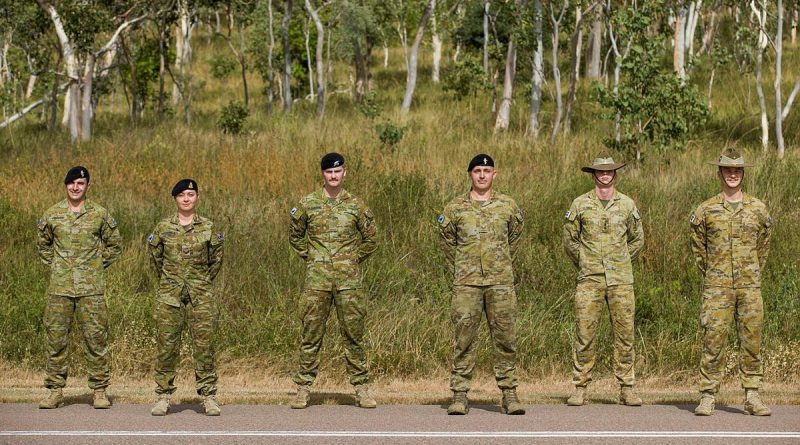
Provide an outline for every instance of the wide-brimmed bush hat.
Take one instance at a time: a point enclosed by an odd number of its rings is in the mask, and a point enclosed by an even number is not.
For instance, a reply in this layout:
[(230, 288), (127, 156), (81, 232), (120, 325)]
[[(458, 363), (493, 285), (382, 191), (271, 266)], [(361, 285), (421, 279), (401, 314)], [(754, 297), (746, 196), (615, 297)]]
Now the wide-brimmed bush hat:
[(751, 167), (755, 166), (751, 163), (747, 163), (742, 155), (737, 151), (730, 148), (723, 151), (717, 160), (712, 161), (708, 161), (709, 164), (718, 166), (719, 167), (737, 167), (740, 168)]
[(595, 171), (614, 171), (623, 167), (627, 164), (623, 163), (618, 163), (614, 161), (613, 157), (610, 156), (600, 155), (593, 160), (592, 165), (584, 166), (580, 169), (584, 172), (591, 173)]

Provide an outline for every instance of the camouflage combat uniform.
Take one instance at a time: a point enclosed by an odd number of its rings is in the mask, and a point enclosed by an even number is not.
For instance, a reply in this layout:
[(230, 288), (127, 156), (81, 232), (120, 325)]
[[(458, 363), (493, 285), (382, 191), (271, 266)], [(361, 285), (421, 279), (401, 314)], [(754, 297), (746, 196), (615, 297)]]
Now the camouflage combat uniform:
[(363, 201), (342, 189), (337, 198), (328, 198), (321, 189), (304, 197), (297, 206), (291, 210), (289, 230), (289, 244), (306, 263), (306, 271), (301, 316), (303, 329), (301, 342), (299, 370), (292, 380), (299, 385), (312, 385), (317, 375), (319, 364), (318, 354), (322, 343), (331, 306), (335, 307), (341, 333), (345, 341), (345, 358), (352, 385), (366, 384), (369, 380), (365, 354), (363, 348), (365, 305), (362, 288), (362, 273), (360, 264), (377, 249), (376, 238), (377, 230), (372, 213)]
[(68, 346), (73, 316), (77, 315), (78, 324), (82, 332), (87, 363), (89, 387), (96, 390), (105, 388), (109, 385), (111, 374), (111, 354), (108, 348), (108, 313), (105, 298), (104, 269), (114, 262), (122, 252), (121, 239), (116, 222), (106, 209), (87, 199), (79, 213), (71, 212), (66, 199), (48, 209), (38, 223), (38, 253), (43, 263), (49, 266), (51, 271), (48, 292), (49, 297), (44, 316), (44, 323), (47, 334), (47, 358), (45, 386), (51, 390), (65, 387), (68, 374)]
[(634, 370), (634, 324), (635, 302), (633, 283), (632, 262), (643, 248), (644, 240), (640, 214), (633, 200), (616, 190), (605, 208), (593, 190), (574, 200), (565, 217), (563, 239), (565, 250), (571, 260), (579, 269), (575, 300), (575, 315), (576, 321), (574, 351), (573, 384), (577, 387), (585, 387), (590, 381), (596, 358), (595, 338), (604, 302), (608, 304), (614, 338), (614, 372), (618, 383), (623, 386), (633, 386), (635, 381)]
[(445, 254), (454, 279), (451, 307), (451, 318), (454, 328), (454, 351), (450, 387), (453, 392), (465, 392), (469, 390), (475, 364), (475, 342), (484, 310), (494, 345), (494, 372), (498, 387), (504, 390), (516, 388), (516, 337), (515, 333), (516, 299), (514, 283), (513, 258), (521, 237), (523, 226), (523, 214), (512, 197), (496, 192), (486, 201), (472, 200), (469, 192), (453, 199), (438, 218), (439, 229)]
[(761, 344), (763, 321), (763, 307), (761, 293), (761, 274), (767, 257), (769, 241), (773, 222), (763, 202), (746, 194), (736, 209), (720, 194), (700, 204), (690, 218), (692, 251), (697, 265), (704, 277), (703, 302), (701, 317), (701, 326), (703, 330), (703, 350), (700, 368), (700, 390), (704, 392), (717, 393), (725, 365), (724, 354), (731, 322), (736, 320), (740, 345), (739, 374), (743, 389), (759, 389), (763, 375), (763, 366), (761, 358)]
[(187, 326), (192, 345), (192, 350), (195, 372), (197, 394), (204, 396), (212, 396), (216, 394), (217, 377), (213, 337), (215, 332), (218, 310), (214, 297), (212, 282), (220, 271), (223, 260), (223, 236), (209, 219), (196, 215), (189, 226), (181, 226), (177, 214), (159, 222), (147, 240), (151, 263), (159, 278), (159, 285), (154, 308), (154, 316), (157, 334), (158, 353), (154, 376), (157, 385), (156, 394), (174, 394), (176, 389), (174, 382), (177, 366), (179, 362), (182, 329)]

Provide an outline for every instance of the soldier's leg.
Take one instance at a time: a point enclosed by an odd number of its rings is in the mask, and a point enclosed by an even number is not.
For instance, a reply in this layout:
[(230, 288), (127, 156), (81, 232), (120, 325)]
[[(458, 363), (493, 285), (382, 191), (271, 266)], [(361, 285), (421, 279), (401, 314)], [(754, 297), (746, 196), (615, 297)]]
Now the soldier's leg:
[(352, 385), (359, 385), (368, 383), (369, 378), (366, 360), (366, 355), (363, 348), (364, 326), (365, 313), (363, 292), (359, 289), (337, 290), (334, 300), (340, 331), (344, 339), (345, 345), (345, 361)]
[(450, 382), (450, 389), (455, 392), (465, 392), (469, 391), (475, 363), (475, 342), (482, 316), (484, 288), (473, 286), (454, 286), (451, 303), (451, 318), (454, 329), (454, 347), (452, 368)]
[(724, 369), (724, 355), (728, 338), (728, 330), (733, 319), (735, 300), (734, 290), (720, 287), (705, 287), (703, 291), (703, 303), (701, 311), (701, 324), (703, 339), (703, 351), (701, 356), (699, 388), (701, 392), (716, 393), (719, 388)]
[(46, 307), (43, 320), (47, 338), (47, 352), (46, 377), (43, 385), (49, 389), (63, 388), (66, 384), (68, 373), (67, 359), (69, 354), (69, 340), (73, 317), (75, 310), (75, 299), (56, 295), (50, 295)]
[(513, 286), (490, 286), (485, 293), (485, 307), (490, 334), (494, 345), (494, 371), (497, 384), (500, 389), (512, 389), (517, 387), (516, 364), (516, 335), (515, 330), (516, 308), (516, 296)]
[(329, 315), (332, 303), (332, 293), (328, 291), (308, 290), (304, 291), (301, 298), (302, 304), (302, 334), (300, 350), (299, 370), (292, 379), (297, 385), (311, 385), (317, 376), (319, 365), (318, 354), (323, 341), (327, 319)]
[(77, 298), (77, 319), (82, 331), (86, 356), (88, 373), (88, 386), (93, 389), (103, 389), (109, 385), (111, 376), (111, 353), (108, 347), (108, 313), (106, 301), (104, 295), (96, 295)]
[(154, 373), (154, 379), (157, 385), (156, 390), (157, 395), (172, 395), (176, 389), (174, 383), (176, 372), (180, 357), (181, 339), (184, 323), (184, 309), (179, 306), (173, 306), (156, 301), (154, 308), (154, 318), (158, 351)]
[(577, 285), (575, 297), (575, 333), (573, 357), (573, 384), (577, 387), (584, 387), (590, 383), (592, 371), (595, 365), (596, 355), (595, 337), (601, 314), (605, 297), (605, 285), (589, 282), (582, 282)]
[(634, 289), (632, 285), (618, 285), (609, 287), (607, 291), (607, 298), (611, 323), (614, 339), (614, 371), (617, 382), (623, 386), (633, 386), (635, 382), (634, 365), (635, 360), (634, 343), (634, 325), (635, 303)]
[(744, 389), (759, 389), (763, 376), (763, 366), (761, 352), (763, 321), (763, 304), (760, 288), (736, 289), (737, 297), (736, 318), (740, 348), (739, 361), (739, 376)]
[(203, 396), (212, 396), (216, 394), (218, 378), (216, 368), (214, 341), (217, 317), (216, 307), (210, 300), (197, 304), (193, 300), (186, 305), (186, 316), (192, 348), (193, 360), (194, 362), (197, 394)]

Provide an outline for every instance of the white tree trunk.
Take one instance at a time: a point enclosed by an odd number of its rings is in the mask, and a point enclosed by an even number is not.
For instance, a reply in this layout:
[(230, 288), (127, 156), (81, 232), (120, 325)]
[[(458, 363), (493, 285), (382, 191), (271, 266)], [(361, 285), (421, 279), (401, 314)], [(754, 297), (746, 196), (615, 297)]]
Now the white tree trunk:
[(173, 85), (172, 100), (172, 105), (175, 106), (183, 99), (181, 91), (186, 91), (188, 83), (186, 79), (187, 78), (192, 56), (191, 38), (194, 25), (192, 22), (193, 19), (189, 4), (189, 0), (178, 0), (178, 25), (176, 29), (176, 41), (175, 72), (178, 77), (177, 82), (180, 82), (183, 86)]
[(94, 54), (90, 53), (86, 57), (84, 74), (82, 97), (80, 114), (81, 116), (81, 125), (80, 140), (85, 141), (91, 140), (92, 135), (92, 125), (93, 115), (92, 96), (95, 61)]
[(685, 7), (680, 7), (675, 18), (674, 29), (674, 38), (673, 59), (674, 71), (676, 72), (682, 83), (685, 82), (685, 62), (684, 58), (685, 52), (685, 27), (687, 11)]
[(788, 98), (787, 102), (782, 111), (781, 116), (785, 120), (790, 112), (793, 104), (797, 96), (800, 91), (800, 80), (797, 80), (795, 83), (793, 88)]
[(575, 9), (576, 19), (575, 30), (572, 37), (571, 48), (571, 64), (569, 84), (564, 123), (564, 129), (565, 133), (569, 133), (571, 129), (572, 112), (574, 103), (576, 99), (578, 80), (579, 82), (580, 65), (582, 50), (582, 28), (583, 12), (579, 3)]
[(791, 29), (790, 33), (791, 39), (790, 41), (792, 45), (795, 45), (797, 40), (797, 33), (798, 23), (800, 20), (800, 11), (798, 11), (799, 6), (795, 5), (792, 10), (791, 17)]
[(269, 112), (274, 101), (275, 91), (275, 81), (273, 61), (275, 45), (273, 12), (273, 7), (272, 0), (268, 0), (268, 33), (269, 35), (268, 50), (267, 97), (268, 95), (267, 108)]
[(309, 97), (314, 99), (315, 95), (314, 78), (314, 71), (312, 58), (310, 52), (310, 36), (309, 21), (305, 21), (303, 32), (304, 34), (304, 45), (306, 52), (307, 67), (309, 75)]
[(285, 9), (282, 21), (282, 44), (284, 60), (282, 90), (283, 110), (286, 112), (290, 111), (292, 106), (291, 81), (292, 74), (291, 69), (292, 67), (290, 46), (289, 25), (291, 17), (292, 7), (292, 0), (285, 0)]
[(388, 68), (389, 60), (389, 49), (385, 41), (384, 40), (383, 47), (383, 66), (384, 68)]
[(694, 46), (695, 36), (700, 10), (702, 6), (702, 0), (698, 0), (690, 3), (686, 25), (685, 40), (685, 44), (687, 48), (689, 64), (693, 63), (694, 53)]
[(775, 119), (775, 130), (776, 136), (777, 154), (779, 158), (783, 158), (785, 150), (784, 138), (782, 124), (783, 119), (782, 114), (783, 105), (781, 94), (782, 58), (783, 18), (784, 20), (783, 0), (777, 0), (777, 5), (776, 18), (777, 24), (775, 42), (775, 76), (774, 83), (776, 112)]
[(713, 41), (714, 34), (716, 30), (717, 22), (716, 20), (717, 16), (717, 11), (712, 9), (710, 13), (710, 17), (703, 33), (701, 50), (697, 53), (700, 55), (707, 53), (710, 49), (712, 45)]
[(590, 47), (588, 52), (589, 58), (587, 65), (587, 79), (599, 79), (601, 75), (601, 56), (603, 32), (602, 14), (596, 13), (591, 29), (589, 39), (589, 45)]
[(484, 4), (483, 23), (483, 64), (484, 72), (487, 73), (489, 72), (489, 50), (488, 52), (489, 44), (489, 15), (490, 1), (486, 0)]
[(538, 137), (540, 130), (539, 113), (541, 105), (541, 96), (542, 85), (544, 77), (543, 54), (542, 15), (542, 4), (541, 0), (533, 0), (535, 18), (534, 19), (533, 29), (535, 46), (532, 63), (532, 86), (530, 107), (529, 120), (529, 130), (532, 137), (534, 138)]
[(315, 25), (317, 33), (317, 38), (315, 56), (316, 60), (317, 76), (316, 98), (317, 102), (316, 113), (317, 117), (321, 120), (324, 116), (325, 104), (325, 94), (326, 90), (325, 83), (325, 71), (323, 55), (324, 47), (324, 29), (317, 10), (313, 9), (309, 0), (305, 0), (305, 6)]
[(436, 14), (434, 10), (431, 17), (432, 39), (432, 83), (439, 83), (440, 79), (440, 70), (442, 54), (442, 41), (438, 32)]
[(767, 152), (769, 139), (769, 127), (766, 104), (762, 83), (763, 61), (764, 52), (768, 43), (768, 38), (765, 32), (767, 14), (766, 7), (763, 3), (759, 5), (761, 9), (757, 8), (754, 0), (750, 4), (759, 23), (759, 28), (756, 51), (756, 89), (760, 110), (762, 136), (761, 140), (762, 144), (762, 150)]
[(510, 113), (513, 91), (513, 85), (516, 67), (516, 46), (513, 35), (509, 38), (504, 75), (504, 81), (502, 94), (496, 117), (495, 128), (495, 132), (499, 130), (507, 130), (510, 120)]
[(408, 67), (407, 82), (402, 104), (400, 109), (404, 114), (409, 112), (416, 84), (417, 72), (417, 62), (419, 47), (423, 38), (425, 28), (435, 6), (436, 0), (429, 0), (422, 15), (417, 30), (415, 39), (408, 58)]
[(26, 89), (25, 95), (25, 99), (30, 99), (33, 93), (37, 80), (38, 80), (38, 76), (34, 74), (31, 74), (28, 80), (28, 83)]
[(553, 82), (555, 90), (554, 97), (555, 95), (556, 107), (552, 130), (550, 138), (552, 144), (555, 140), (560, 126), (563, 113), (563, 106), (561, 94), (560, 71), (558, 67), (559, 37), (559, 27), (567, 10), (569, 4), (569, 0), (564, 0), (563, 6), (557, 20), (554, 13), (555, 4), (551, 5), (550, 15), (552, 27), (552, 60)]

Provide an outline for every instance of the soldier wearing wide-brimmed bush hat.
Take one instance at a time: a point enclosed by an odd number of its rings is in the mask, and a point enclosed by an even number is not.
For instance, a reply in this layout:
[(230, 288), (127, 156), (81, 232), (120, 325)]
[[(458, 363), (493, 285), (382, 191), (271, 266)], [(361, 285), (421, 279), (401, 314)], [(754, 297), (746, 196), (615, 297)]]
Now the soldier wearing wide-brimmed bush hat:
[(760, 288), (762, 271), (766, 261), (773, 221), (764, 202), (741, 191), (745, 168), (754, 166), (735, 150), (727, 149), (716, 159), (708, 163), (717, 167), (722, 192), (704, 202), (690, 215), (691, 243), (695, 261), (703, 277), (703, 304), (700, 318), (703, 338), (703, 350), (701, 355), (699, 388), (701, 392), (701, 400), (694, 414), (706, 416), (713, 414), (716, 394), (725, 371), (726, 361), (723, 353), (728, 339), (728, 330), (735, 316), (738, 328), (739, 352), (739, 377), (746, 394), (745, 413), (762, 416), (770, 415), (771, 411), (760, 398), (758, 392), (763, 376), (761, 352), (763, 320), (763, 306)]
[(601, 315), (603, 305), (607, 302), (614, 332), (614, 373), (620, 388), (620, 404), (638, 407), (643, 401), (634, 393), (634, 322), (635, 300), (633, 284), (632, 262), (643, 248), (644, 240), (640, 214), (634, 201), (627, 196), (615, 190), (616, 171), (625, 166), (608, 155), (602, 155), (595, 158), (591, 164), (581, 167), (582, 171), (592, 174), (594, 189), (576, 198), (565, 215), (563, 234), (563, 244), (568, 256), (578, 269), (577, 283), (575, 297), (575, 329), (573, 379), (575, 390), (566, 403), (572, 407), (586, 404), (585, 390), (590, 382), (596, 358), (595, 347), (595, 338)]

